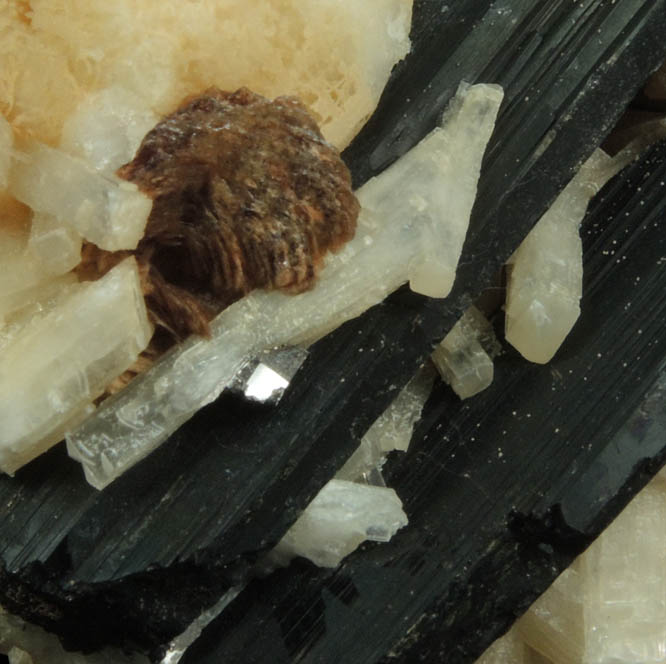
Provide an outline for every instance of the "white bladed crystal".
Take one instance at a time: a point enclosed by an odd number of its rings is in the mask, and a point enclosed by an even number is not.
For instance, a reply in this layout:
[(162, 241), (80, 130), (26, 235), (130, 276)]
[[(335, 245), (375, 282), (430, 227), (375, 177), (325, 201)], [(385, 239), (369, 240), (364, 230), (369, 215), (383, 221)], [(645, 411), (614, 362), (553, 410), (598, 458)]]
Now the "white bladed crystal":
[(466, 235), (485, 148), (494, 127), (496, 115), (503, 97), (503, 91), (499, 86), (489, 85), (469, 86), (463, 82), (443, 117), (442, 125), (434, 130), (406, 155), (381, 174), (367, 183), (357, 194), (363, 207), (384, 215), (390, 214), (398, 218), (414, 220), (421, 226), (419, 252), (410, 260), (408, 276), (412, 290), (432, 297), (445, 298), (452, 288), (458, 262)]
[(9, 304), (13, 302), (28, 301), (27, 296), (28, 291), (48, 286), (53, 279), (69, 272), (80, 260), (80, 238), (70, 231), (49, 227), (48, 223), (42, 225), (38, 219), (33, 221), (33, 228), (30, 234), (6, 231), (0, 228), (0, 263), (3, 267), (0, 271), (0, 323), (9, 309)]
[(493, 357), (501, 350), (490, 324), (480, 311), (471, 305), (432, 354), (432, 359), (443, 378), (462, 399), (468, 398), (487, 388), (492, 382), (494, 373)]
[(68, 295), (23, 322), (20, 333), (13, 336), (2, 348), (0, 354), (0, 466), (4, 472), (11, 473), (61, 439), (66, 429), (75, 426), (90, 409), (90, 402), (100, 395), (110, 381), (128, 368), (147, 345), (152, 334), (142, 294), (135, 259), (127, 258), (99, 280), (73, 286)]
[(386, 542), (402, 527), (407, 524), (407, 518), (402, 509), (402, 503), (393, 489), (366, 485), (335, 479), (326, 484), (283, 538), (271, 554), (275, 561), (284, 564), (296, 556), (306, 557), (318, 566), (335, 568), (346, 555), (353, 551), (365, 540)]
[(83, 158), (99, 171), (111, 175), (121, 166), (132, 160), (141, 142), (147, 133), (158, 123), (159, 119), (139, 96), (121, 86), (113, 86), (89, 95), (67, 119), (63, 127), (60, 146), (62, 150)]
[(528, 235), (509, 261), (505, 327), (506, 339), (528, 360), (538, 363), (546, 363), (551, 359), (573, 327), (580, 313), (580, 300), (582, 293), (582, 246), (578, 228), (592, 197), (626, 162), (626, 155), (617, 161), (598, 149), (566, 187)]
[(11, 162), (11, 158), (13, 143), (13, 132), (9, 123), (4, 116), (0, 114), (0, 192), (6, 189), (8, 184), (8, 176)]
[[(464, 190), (464, 197), (473, 196), (485, 143), (470, 144), (455, 170), (434, 169), (435, 175), (428, 176), (429, 188), (422, 187), (423, 168), (408, 169), (402, 174), (397, 192), (394, 170), (385, 184), (380, 175), (357, 192), (362, 205), (371, 204), (373, 209), (362, 207), (356, 237), (337, 254), (330, 257), (314, 289), (297, 295), (288, 295), (278, 292), (254, 292), (224, 310), (211, 324), (211, 340), (192, 337), (175, 348), (150, 370), (132, 381), (130, 385), (102, 405), (95, 415), (68, 436), (68, 449), (71, 456), (82, 461), (89, 482), (100, 489), (152, 451), (200, 408), (216, 398), (246, 362), (266, 348), (310, 342), (383, 300), (388, 294), (407, 281), (410, 265), (416, 264), (429, 246), (433, 223), (447, 223), (436, 211), (440, 187)], [(475, 128), (479, 120), (476, 104), (483, 109), (483, 121), (492, 125), (502, 97), (495, 86), (463, 86), (458, 95), (475, 100), (473, 105), (455, 102), (457, 112), (447, 113), (445, 131), (451, 122), (459, 129), (457, 120), (462, 113)], [(405, 206), (401, 201), (417, 190), (421, 198), (430, 197), (427, 205)], [(419, 146), (419, 164), (425, 159)], [(410, 163), (411, 151), (403, 159)], [(452, 178), (456, 187), (447, 182)]]
[(55, 308), (80, 286), (76, 274), (68, 273), (68, 274), (39, 283), (37, 286), (8, 295), (0, 297), (0, 353), (11, 340), (16, 338), (27, 325)]
[(73, 229), (86, 239), (100, 247), (111, 251), (136, 248), (143, 234), (152, 203), (135, 185), (111, 175), (103, 175), (83, 160), (43, 144), (32, 142), (15, 154), (10, 172), (9, 191), (16, 198), (29, 206), (36, 212), (52, 215), (61, 223)]

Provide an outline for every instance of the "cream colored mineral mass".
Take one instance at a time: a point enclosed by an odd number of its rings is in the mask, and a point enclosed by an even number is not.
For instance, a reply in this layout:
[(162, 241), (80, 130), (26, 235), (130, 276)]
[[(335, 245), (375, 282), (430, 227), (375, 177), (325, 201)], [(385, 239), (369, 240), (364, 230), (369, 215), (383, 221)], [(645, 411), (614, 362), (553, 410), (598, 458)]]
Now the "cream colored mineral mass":
[(335, 0), (209, 0), (166, 2), (147, 0), (33, 0), (29, 3), (1, 2), (0, 12), (0, 110), (21, 133), (55, 146), (59, 141), (64, 122), (88, 93), (119, 85), (146, 101), (153, 112), (161, 115), (172, 111), (186, 97), (214, 86), (231, 91), (244, 86), (266, 96), (297, 95), (311, 108), (321, 125), (326, 138), (342, 149), (373, 111), (394, 64), (408, 53), (412, 0), (364, 0), (360, 3)]

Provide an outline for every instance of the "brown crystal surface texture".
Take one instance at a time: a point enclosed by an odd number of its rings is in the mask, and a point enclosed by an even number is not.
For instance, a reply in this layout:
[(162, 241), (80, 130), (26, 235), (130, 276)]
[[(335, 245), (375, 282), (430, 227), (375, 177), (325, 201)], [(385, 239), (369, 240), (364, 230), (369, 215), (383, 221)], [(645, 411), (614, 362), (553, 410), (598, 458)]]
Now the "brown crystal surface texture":
[(326, 251), (338, 249), (354, 235), (359, 206), (352, 191), (349, 172), (336, 149), (324, 140), (315, 121), (297, 98), (281, 97), (271, 101), (244, 88), (232, 93), (213, 88), (188, 101), (146, 135), (133, 161), (122, 167), (117, 174), (135, 184), (154, 201), (144, 237), (137, 250), (149, 309), (156, 323), (178, 340), (193, 332), (206, 335), (211, 317), (254, 288), (280, 289), (297, 294), (312, 287)]

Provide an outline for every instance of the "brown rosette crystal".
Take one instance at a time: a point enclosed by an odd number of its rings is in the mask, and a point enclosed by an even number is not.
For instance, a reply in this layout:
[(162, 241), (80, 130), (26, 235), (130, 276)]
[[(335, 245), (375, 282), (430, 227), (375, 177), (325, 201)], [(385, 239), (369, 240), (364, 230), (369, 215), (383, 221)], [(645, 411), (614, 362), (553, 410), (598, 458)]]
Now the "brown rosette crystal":
[(145, 234), (136, 252), (141, 269), (147, 303), (155, 323), (177, 340), (192, 333), (207, 334), (209, 321), (225, 307), (255, 288), (280, 289), (297, 293), (312, 287), (326, 251), (338, 249), (354, 235), (359, 206), (351, 188), (350, 176), (336, 149), (324, 140), (313, 118), (297, 99), (284, 96), (271, 101), (244, 88), (230, 94), (213, 88), (186, 102), (146, 135), (133, 161), (119, 169), (118, 175), (136, 184), (154, 201)]

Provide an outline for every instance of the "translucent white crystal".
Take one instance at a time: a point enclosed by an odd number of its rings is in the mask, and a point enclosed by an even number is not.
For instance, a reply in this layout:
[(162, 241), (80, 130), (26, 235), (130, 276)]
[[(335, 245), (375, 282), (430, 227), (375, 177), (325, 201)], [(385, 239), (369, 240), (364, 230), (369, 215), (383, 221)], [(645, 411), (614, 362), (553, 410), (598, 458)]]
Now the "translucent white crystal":
[(39, 262), (50, 275), (61, 275), (70, 271), (80, 263), (81, 255), (82, 237), (71, 228), (63, 227), (56, 218), (50, 215), (39, 213), (34, 213), (27, 249)]
[(88, 95), (72, 114), (68, 117), (63, 126), (60, 147), (65, 151), (85, 159), (96, 169), (112, 176), (119, 167), (132, 160), (143, 138), (157, 123), (159, 119), (139, 96), (121, 86), (116, 85)]
[(365, 540), (386, 542), (402, 527), (407, 524), (407, 518), (402, 509), (402, 503), (393, 489), (373, 486), (335, 479), (327, 483), (309, 505), (277, 546), (274, 553), (276, 559), (285, 562), (296, 556), (306, 557), (317, 565), (324, 567), (334, 567)]
[(614, 664), (618, 662), (652, 664), (666, 661), (666, 490), (662, 478), (657, 478), (642, 491), (577, 561), (573, 568), (561, 575), (518, 623), (519, 632), (527, 642), (557, 664)]
[(116, 177), (100, 174), (90, 165), (81, 159), (45, 145), (33, 142), (15, 155), (10, 173), (9, 188), (11, 194), (37, 212), (52, 215), (61, 223), (72, 228), (86, 239), (106, 250), (135, 249), (143, 233), (153, 202), (134, 185)]
[[(423, 188), (422, 148), (417, 148), (419, 168), (391, 172), (387, 184), (378, 176), (358, 192), (362, 204), (371, 203), (373, 209), (362, 208), (355, 238), (329, 260), (314, 289), (297, 295), (289, 295), (278, 292), (254, 292), (223, 311), (212, 323), (210, 340), (192, 337), (174, 349), (150, 370), (138, 377), (124, 390), (104, 403), (94, 416), (68, 437), (69, 454), (82, 461), (88, 480), (100, 489), (154, 449), (200, 408), (215, 399), (245, 363), (266, 348), (310, 342), (379, 302), (408, 279), (409, 269), (429, 246), (422, 235), (431, 236), (433, 223), (447, 223), (436, 210), (440, 187), (447, 186), (447, 178), (452, 178), (465, 197), (475, 190), (478, 167), (486, 145), (473, 141), (453, 171), (444, 171), (433, 165), (435, 175), (427, 178), (429, 187)], [(461, 87), (459, 95), (464, 98), (471, 96), (475, 104), (456, 103), (457, 113), (446, 114), (447, 126), (463, 114), (475, 128), (479, 121), (476, 105), (484, 109), (482, 120), (492, 125), (502, 97), (494, 86)], [(419, 192), (419, 200), (430, 197), (428, 205), (403, 205), (412, 190)], [(401, 172), (400, 192), (396, 191), (395, 172)], [(404, 157), (409, 164), (411, 152)]]
[(466, 235), (485, 148), (494, 127), (496, 115), (503, 97), (502, 89), (498, 86), (488, 85), (467, 86), (464, 82), (443, 117), (442, 126), (435, 129), (413, 149), (379, 176), (369, 181), (358, 193), (360, 202), (366, 209), (386, 214), (390, 211), (397, 218), (413, 220), (421, 226), (420, 239), (420, 251), (410, 260), (408, 276), (412, 290), (433, 297), (447, 297), (455, 279), (456, 269)]
[(72, 272), (64, 275), (41, 282), (36, 286), (4, 296), (0, 296), (0, 351), (12, 339), (38, 314), (43, 314), (54, 308), (78, 286), (78, 279)]
[(507, 340), (528, 360), (544, 364), (551, 359), (574, 325), (580, 313), (579, 303), (582, 292), (582, 246), (578, 230), (590, 200), (606, 181), (626, 162), (615, 161), (598, 149), (583, 166), (524, 240), (511, 259), (508, 273), (505, 332)]
[(138, 654), (127, 655), (113, 649), (106, 649), (100, 652), (88, 655), (75, 652), (65, 651), (56, 636), (35, 625), (26, 622), (20, 618), (8, 613), (0, 606), (0, 652), (9, 656), (10, 664), (148, 664), (148, 659)]
[(7, 296), (35, 285), (45, 278), (47, 274), (35, 257), (27, 253), (27, 235), (7, 231), (0, 227), (0, 263), (3, 267), (0, 271), (0, 298)]
[(0, 271), (0, 325), (11, 308), (19, 304), (29, 302), (30, 293), (37, 291), (41, 287), (47, 287), (54, 279), (70, 271), (80, 260), (80, 238), (66, 229), (59, 229), (40, 224), (39, 219), (33, 222), (33, 228), (30, 234), (7, 230), (0, 228), (0, 263), (3, 267)]
[(20, 332), (1, 348), (0, 356), (0, 470), (11, 473), (62, 438), (66, 428), (73, 426), (88, 412), (90, 402), (100, 395), (110, 381), (129, 367), (149, 342), (152, 332), (147, 316), (135, 260), (129, 257), (98, 281), (79, 284), (53, 308), (38, 312), (29, 320), (25, 321)]
[(515, 630), (517, 635), (554, 662), (565, 664), (582, 664), (585, 646), (584, 607), (584, 577), (581, 571), (582, 564), (580, 558), (562, 573), (548, 591), (540, 597), (516, 624)]
[(0, 191), (6, 190), (8, 182), (8, 176), (11, 160), (11, 155), (13, 143), (13, 132), (9, 123), (4, 116), (0, 114)]
[(338, 472), (335, 478), (354, 481), (361, 479), (375, 468), (381, 467), (387, 454), (393, 450), (406, 451), (410, 442), (414, 426), (420, 417), (425, 402), (430, 394), (434, 377), (434, 373), (428, 365), (418, 371), (364, 435), (358, 448)]
[(462, 399), (468, 398), (487, 388), (492, 383), (494, 372), (492, 357), (499, 352), (499, 345), (490, 324), (476, 307), (471, 306), (432, 353), (432, 359), (444, 379)]

